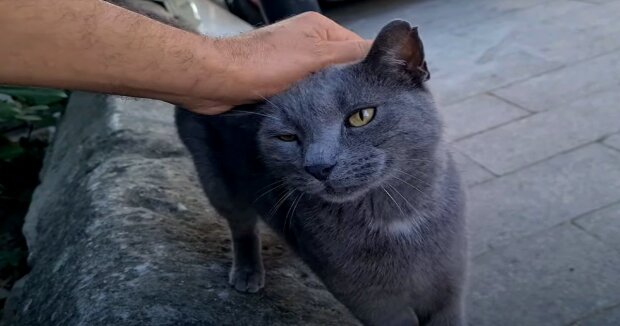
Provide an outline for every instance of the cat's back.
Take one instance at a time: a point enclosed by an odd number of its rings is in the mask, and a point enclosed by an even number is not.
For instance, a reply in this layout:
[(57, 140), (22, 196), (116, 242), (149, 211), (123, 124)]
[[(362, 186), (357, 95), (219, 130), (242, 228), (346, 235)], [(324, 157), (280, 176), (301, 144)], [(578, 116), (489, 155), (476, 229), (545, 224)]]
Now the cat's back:
[(201, 182), (208, 197), (215, 206), (232, 204), (250, 206), (257, 191), (268, 181), (264, 166), (260, 159), (256, 138), (257, 132), (261, 122), (261, 117), (253, 114), (245, 114), (239, 111), (255, 110), (254, 106), (245, 106), (221, 115), (213, 116), (199, 114), (177, 107), (175, 114), (175, 120), (179, 136), (191, 154)]

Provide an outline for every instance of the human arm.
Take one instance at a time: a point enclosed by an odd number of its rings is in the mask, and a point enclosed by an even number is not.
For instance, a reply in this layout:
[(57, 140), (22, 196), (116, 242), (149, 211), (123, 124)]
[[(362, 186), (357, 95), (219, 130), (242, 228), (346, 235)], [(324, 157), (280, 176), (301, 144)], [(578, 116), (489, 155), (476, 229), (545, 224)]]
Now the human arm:
[(291, 83), (330, 64), (357, 60), (364, 56), (369, 46), (368, 42), (319, 14), (311, 13), (298, 16), (273, 25), (231, 38), (217, 39), (201, 36), (165, 25), (135, 13), (99, 0), (56, 0), (52, 6), (46, 0), (0, 0), (0, 84), (49, 87), (91, 91), (157, 99), (184, 106), (197, 112), (208, 114), (219, 113), (235, 105), (251, 102), (286, 89)]

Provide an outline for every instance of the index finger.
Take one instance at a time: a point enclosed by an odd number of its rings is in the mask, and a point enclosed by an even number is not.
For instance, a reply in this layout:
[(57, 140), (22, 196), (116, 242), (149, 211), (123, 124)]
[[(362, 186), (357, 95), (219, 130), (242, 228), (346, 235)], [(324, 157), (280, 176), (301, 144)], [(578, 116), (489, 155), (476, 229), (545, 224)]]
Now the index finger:
[(352, 62), (360, 60), (364, 58), (372, 45), (373, 40), (365, 40), (344, 41), (336, 41), (325, 43), (326, 49), (326, 65)]
[(364, 39), (352, 31), (340, 25), (334, 21), (328, 18), (329, 23), (325, 25), (326, 31), (326, 41), (361, 41)]

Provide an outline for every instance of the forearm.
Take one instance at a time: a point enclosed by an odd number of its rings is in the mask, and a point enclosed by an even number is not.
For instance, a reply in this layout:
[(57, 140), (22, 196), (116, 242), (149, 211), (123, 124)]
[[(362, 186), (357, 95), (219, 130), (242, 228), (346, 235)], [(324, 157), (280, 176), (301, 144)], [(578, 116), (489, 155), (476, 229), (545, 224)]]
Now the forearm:
[(284, 90), (296, 81), (331, 64), (359, 60), (367, 53), (370, 43), (325, 17), (315, 13), (303, 14), (233, 38), (214, 40), (172, 27), (100, 0), (0, 0), (0, 84), (48, 87), (91, 91), (164, 100), (204, 114), (217, 114), (239, 104), (250, 103)]
[[(226, 72), (227, 67), (212, 40), (162, 24), (137, 14), (98, 0), (56, 0), (52, 3), (44, 0), (0, 0), (0, 84), (24, 85), (84, 90), (168, 100), (191, 93), (196, 84), (215, 83), (223, 76), (231, 77)], [(174, 78), (180, 74), (184, 78)]]

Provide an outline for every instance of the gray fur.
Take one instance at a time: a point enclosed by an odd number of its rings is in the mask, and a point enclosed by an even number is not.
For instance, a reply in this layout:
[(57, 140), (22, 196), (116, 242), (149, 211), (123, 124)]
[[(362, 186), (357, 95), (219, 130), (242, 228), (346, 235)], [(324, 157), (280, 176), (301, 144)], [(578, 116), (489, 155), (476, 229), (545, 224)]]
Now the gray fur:
[[(441, 123), (431, 95), (422, 83), (429, 77), (417, 31), (402, 21), (394, 21), (382, 30), (367, 58), (359, 63), (325, 69), (302, 81), (286, 92), (271, 98), (262, 105), (239, 107), (229, 113), (218, 116), (201, 116), (182, 109), (177, 110), (177, 122), (180, 135), (192, 154), (204, 189), (214, 207), (229, 221), (234, 245), (234, 262), (230, 277), (231, 284), (241, 291), (256, 292), (263, 286), (263, 268), (260, 256), (260, 242), (256, 228), (257, 216), (261, 216), (275, 231), (279, 232), (322, 280), (334, 295), (366, 325), (464, 325), (463, 294), (465, 285), (466, 243), (464, 233), (464, 200), (458, 176), (450, 156), (441, 139)], [(354, 110), (376, 106), (376, 115), (369, 124), (357, 128), (347, 127), (345, 121)], [(307, 172), (307, 166), (334, 166), (326, 180), (322, 182)], [(299, 141), (285, 142), (276, 137), (285, 134), (296, 134)]]

